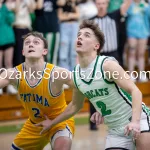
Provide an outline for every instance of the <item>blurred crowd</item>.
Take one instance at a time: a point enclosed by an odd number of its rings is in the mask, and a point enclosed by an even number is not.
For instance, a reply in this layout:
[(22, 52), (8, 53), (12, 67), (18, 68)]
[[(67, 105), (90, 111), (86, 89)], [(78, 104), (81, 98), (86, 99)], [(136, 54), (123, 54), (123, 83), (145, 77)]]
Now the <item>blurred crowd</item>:
[[(22, 55), (22, 51), (23, 43), (22, 36), (32, 31), (37, 31), (43, 33), (48, 42), (48, 54), (46, 58), (45, 58), (47, 62), (66, 68), (72, 71), (77, 62), (77, 56), (75, 50), (75, 41), (77, 36), (78, 28), (80, 22), (85, 19), (92, 19), (96, 21), (99, 25), (105, 36), (106, 42), (101, 54), (115, 57), (123, 68), (125, 68), (131, 72), (134, 71), (136, 66), (137, 66), (138, 71), (145, 71), (145, 53), (147, 49), (148, 41), (150, 34), (150, 0), (0, 0), (0, 67), (10, 68), (14, 66), (18, 65), (24, 61), (24, 57)], [(128, 9), (125, 14), (121, 14), (122, 7), (125, 1), (132, 1)], [(17, 92), (11, 85), (7, 87), (7, 93), (15, 93)], [(141, 76), (137, 81), (144, 82), (149, 80), (147, 78)], [(127, 59), (123, 59), (126, 58), (126, 54), (128, 55)], [(131, 77), (135, 82), (135, 78)], [(0, 90), (0, 95), (2, 92)]]

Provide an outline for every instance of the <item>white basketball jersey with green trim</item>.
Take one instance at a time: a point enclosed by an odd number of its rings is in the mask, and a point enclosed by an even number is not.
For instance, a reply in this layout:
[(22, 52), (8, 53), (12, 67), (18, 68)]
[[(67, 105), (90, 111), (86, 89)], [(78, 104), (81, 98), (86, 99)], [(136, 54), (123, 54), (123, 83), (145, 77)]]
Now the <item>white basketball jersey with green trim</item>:
[[(108, 124), (108, 128), (110, 129), (114, 128), (128, 124), (131, 119), (132, 113), (132, 99), (130, 95), (119, 87), (116, 83), (105, 78), (105, 74), (103, 70), (103, 62), (109, 59), (111, 59), (114, 57), (98, 56), (88, 68), (84, 69), (84, 70), (80, 68), (80, 65), (77, 65), (74, 70), (74, 82), (76, 86), (90, 101), (93, 104), (97, 111), (101, 113), (104, 117), (104, 121), (107, 126)], [(143, 107), (147, 108), (144, 106), (143, 106)]]

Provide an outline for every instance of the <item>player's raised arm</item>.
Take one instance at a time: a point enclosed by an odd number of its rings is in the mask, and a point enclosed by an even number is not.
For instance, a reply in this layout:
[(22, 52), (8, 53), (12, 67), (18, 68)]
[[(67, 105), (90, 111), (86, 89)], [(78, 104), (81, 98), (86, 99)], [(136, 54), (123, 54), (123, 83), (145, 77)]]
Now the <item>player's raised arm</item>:
[(43, 131), (42, 129), (41, 134), (48, 130), (49, 129), (53, 126), (72, 117), (73, 116), (83, 107), (84, 101), (84, 95), (76, 89), (74, 89), (73, 92), (73, 99), (69, 104), (63, 113), (62, 113), (57, 117), (53, 120), (49, 120), (46, 116), (46, 120), (40, 123), (36, 124), (36, 126), (43, 126)]
[(16, 77), (16, 72), (14, 68), (10, 68), (12, 69), (5, 69), (1, 70), (3, 71), (0, 75), (0, 88), (3, 88), (9, 85), (10, 84), (16, 85), (17, 83), (17, 81), (15, 77)]

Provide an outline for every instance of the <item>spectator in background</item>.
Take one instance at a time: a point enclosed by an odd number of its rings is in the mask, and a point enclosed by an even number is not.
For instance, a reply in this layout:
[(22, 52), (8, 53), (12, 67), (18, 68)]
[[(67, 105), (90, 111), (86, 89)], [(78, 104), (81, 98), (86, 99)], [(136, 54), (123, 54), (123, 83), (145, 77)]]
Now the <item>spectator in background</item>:
[[(118, 51), (119, 59), (118, 57), (121, 66), (124, 67), (123, 63), (124, 65), (123, 58), (124, 48), (126, 41), (126, 21), (125, 23), (126, 19), (126, 15), (123, 15), (120, 20), (118, 24), (118, 31), (119, 29), (118, 36)], [(114, 11), (116, 11), (116, 10), (120, 9), (121, 6), (124, 1), (125, 0), (110, 0), (109, 3), (108, 8), (108, 12), (111, 13)]]
[(39, 32), (43, 33), (48, 42), (48, 53), (46, 58), (49, 63), (53, 63), (53, 64), (57, 65), (58, 55), (59, 44), (60, 40), (59, 25), (59, 21), (57, 11), (58, 7), (63, 5), (65, 4), (65, 0), (36, 0), (36, 8), (35, 13), (36, 17), (35, 22), (35, 30)]
[(91, 19), (95, 21), (99, 25), (100, 29), (104, 32), (105, 38), (106, 43), (105, 43), (104, 47), (101, 52), (101, 55), (113, 56), (114, 57), (119, 61), (118, 56), (118, 33), (120, 32), (118, 27), (120, 23), (120, 19), (124, 16), (130, 5), (132, 0), (127, 0), (121, 5), (120, 9), (117, 9), (117, 10), (110, 13), (108, 13), (108, 0), (97, 0), (95, 1), (98, 11), (98, 15), (92, 18)]
[(32, 26), (31, 22), (30, 13), (34, 11), (35, 7), (35, 3), (34, 0), (18, 0), (14, 1), (15, 12), (16, 18), (14, 24), (13, 23), (15, 35), (16, 41), (15, 47), (14, 60), (14, 66), (16, 66), (23, 62), (24, 60), (24, 56), (23, 58), (22, 53), (23, 43), (22, 36), (27, 34), (28, 33), (32, 30), (32, 29), (31, 25)]
[[(127, 16), (128, 14), (127, 27), (127, 33), (129, 49), (129, 56), (128, 65), (128, 69), (130, 72), (131, 74), (134, 70), (134, 69), (136, 62), (136, 53), (137, 55), (138, 62), (137, 63), (139, 71), (144, 71), (145, 69), (145, 53), (147, 42), (148, 37), (150, 32), (150, 23), (149, 19), (150, 15), (150, 6), (146, 2), (139, 0), (134, 0), (128, 11)], [(141, 74), (139, 80), (141, 82), (145, 82), (148, 80), (145, 76), (145, 74)], [(132, 78), (135, 82), (135, 78), (132, 73), (131, 79)]]
[[(3, 60), (4, 62), (5, 68), (12, 68), (13, 66), (13, 55), (14, 49), (13, 47), (15, 43), (15, 38), (12, 26), (13, 21), (14, 23), (15, 17), (14, 13), (10, 10), (9, 9), (9, 1), (6, 1), (6, 3), (3, 3), (3, 0), (0, 0), (0, 68), (4, 67), (3, 66)], [(8, 85), (7, 88), (7, 92), (11, 94), (16, 94), (17, 92), (17, 91), (12, 85)], [(0, 94), (4, 93), (3, 92), (2, 88), (1, 90), (0, 88)]]
[(79, 17), (79, 11), (76, 0), (67, 0), (65, 5), (60, 8), (59, 7), (58, 13), (60, 21), (61, 21), (60, 26), (60, 36), (61, 34), (60, 41), (59, 58), (59, 66), (67, 69), (71, 71), (72, 71), (74, 67), (76, 64), (76, 60), (75, 43), (76, 37), (78, 30), (79, 23), (78, 25)]
[[(150, 65), (150, 36), (149, 34), (148, 43), (148, 49), (149, 55), (148, 62)], [(145, 0), (148, 4), (149, 3), (150, 6), (150, 0)], [(150, 15), (149, 17), (149, 23), (150, 21)]]
[(87, 19), (89, 19), (95, 16), (95, 14), (96, 16), (98, 12), (94, 2), (93, 0), (78, 0), (79, 13), (80, 17), (80, 21)]
[(108, 8), (108, 12), (112, 12), (118, 9), (120, 9), (121, 6), (124, 1), (125, 0), (110, 0), (109, 3)]
[(150, 3), (150, 0), (145, 0), (145, 2)]

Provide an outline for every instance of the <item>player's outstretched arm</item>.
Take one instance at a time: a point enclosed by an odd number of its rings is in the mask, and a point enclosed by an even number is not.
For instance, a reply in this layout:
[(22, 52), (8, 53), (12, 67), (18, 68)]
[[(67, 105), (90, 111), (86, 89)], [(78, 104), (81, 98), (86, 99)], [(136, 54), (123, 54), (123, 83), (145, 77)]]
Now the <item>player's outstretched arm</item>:
[[(110, 73), (111, 77), (116, 84), (121, 88), (123, 89), (130, 94), (131, 94), (132, 98), (132, 116), (131, 125), (130, 123), (128, 127), (127, 126), (126, 135), (128, 135), (132, 129), (135, 133), (135, 136), (139, 136), (138, 135), (140, 131), (140, 122), (142, 106), (142, 94), (140, 90), (138, 88), (130, 78), (129, 76), (117, 62), (111, 60), (107, 60), (109, 61), (104, 62), (103, 68), (105, 72), (106, 72), (106, 71)], [(106, 74), (106, 76), (109, 77), (107, 73)]]
[(83, 106), (84, 102), (84, 95), (76, 89), (74, 89), (73, 92), (73, 99), (69, 104), (63, 113), (62, 113), (57, 117), (53, 120), (47, 119), (49, 118), (45, 116), (46, 120), (43, 121), (35, 125), (38, 126), (42, 126), (43, 128), (43, 129), (40, 134), (41, 134), (48, 130), (53, 126), (70, 118), (76, 114)]
[(75, 115), (75, 114), (79, 112), (79, 110), (83, 107), (84, 101), (84, 95), (79, 91), (77, 90), (79, 89), (73, 89), (73, 98), (71, 102), (69, 104), (64, 112), (55, 119), (52, 121), (53, 125), (55, 125), (61, 122), (70, 118)]
[(10, 68), (12, 69), (3, 69), (3, 71), (0, 75), (0, 88), (3, 88), (10, 84), (11, 84), (15, 85), (16, 83), (16, 81), (15, 76), (16, 72), (14, 68)]

